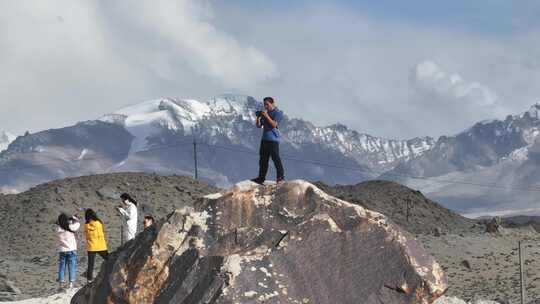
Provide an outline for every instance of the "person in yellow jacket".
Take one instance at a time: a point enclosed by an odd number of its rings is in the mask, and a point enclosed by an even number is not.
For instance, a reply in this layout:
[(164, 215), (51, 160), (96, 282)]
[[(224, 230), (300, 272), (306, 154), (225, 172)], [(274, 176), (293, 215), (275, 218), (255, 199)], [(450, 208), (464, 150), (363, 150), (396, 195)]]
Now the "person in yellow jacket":
[(102, 221), (98, 217), (95, 211), (91, 209), (87, 209), (85, 213), (85, 218), (86, 222), (85, 227), (85, 232), (87, 249), (88, 257), (88, 266), (86, 274), (88, 282), (91, 283), (93, 279), (93, 274), (95, 259), (96, 254), (99, 254), (104, 260), (108, 260), (108, 256), (107, 243), (105, 237)]

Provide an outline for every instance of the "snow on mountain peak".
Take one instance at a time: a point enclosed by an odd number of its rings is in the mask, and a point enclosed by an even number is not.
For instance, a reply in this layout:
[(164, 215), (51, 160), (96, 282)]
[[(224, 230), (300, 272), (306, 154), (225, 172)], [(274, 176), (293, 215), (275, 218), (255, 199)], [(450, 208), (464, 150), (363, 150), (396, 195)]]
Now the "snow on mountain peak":
[(256, 101), (253, 97), (244, 95), (224, 94), (212, 98), (206, 103), (211, 107), (212, 111), (215, 115), (229, 115), (234, 114), (242, 116), (242, 118), (248, 120), (252, 120), (253, 112), (262, 108), (262, 103)]
[(540, 110), (540, 103), (537, 103), (532, 106), (531, 107), (526, 113), (527, 113), (533, 118), (540, 118), (539, 112)]
[[(199, 101), (191, 99), (165, 98), (147, 101), (123, 108), (100, 119), (104, 121), (120, 124), (126, 128), (134, 137), (130, 153), (146, 150), (169, 130), (186, 136), (191, 134), (191, 128), (199, 125), (203, 120), (207, 131), (213, 134), (223, 134), (232, 142), (244, 145), (251, 146), (249, 142), (244, 140), (246, 136), (251, 136), (251, 131), (244, 133), (240, 129), (247, 124), (252, 124), (255, 119), (255, 110), (262, 110), (262, 103), (249, 96), (243, 95), (225, 94), (211, 98), (206, 101)], [(321, 144), (328, 148), (353, 158), (361, 164), (391, 166), (399, 161), (416, 157), (428, 150), (435, 144), (432, 138), (417, 138), (409, 140), (395, 140), (379, 138), (366, 134), (362, 134), (339, 123), (324, 127), (318, 127), (308, 122), (296, 119), (287, 119), (287, 123), (282, 130), (283, 140), (294, 147), (299, 148), (305, 145)], [(238, 120), (244, 122), (239, 124), (231, 123)]]
[(1, 152), (7, 148), (11, 142), (13, 142), (16, 138), (16, 136), (8, 132), (4, 131), (3, 131), (1, 132), (0, 133), (0, 152)]
[(159, 134), (164, 128), (173, 131), (183, 132), (186, 136), (191, 133), (191, 128), (197, 125), (197, 123), (203, 119), (216, 116), (240, 116), (245, 120), (254, 120), (254, 111), (262, 107), (261, 103), (256, 101), (253, 97), (242, 95), (225, 94), (214, 97), (207, 101), (200, 101), (192, 99), (166, 98), (156, 99), (142, 102), (122, 108), (110, 114), (104, 115), (100, 120), (111, 123), (122, 124), (135, 138), (132, 146), (131, 153), (145, 150), (148, 146), (147, 141), (148, 137)]

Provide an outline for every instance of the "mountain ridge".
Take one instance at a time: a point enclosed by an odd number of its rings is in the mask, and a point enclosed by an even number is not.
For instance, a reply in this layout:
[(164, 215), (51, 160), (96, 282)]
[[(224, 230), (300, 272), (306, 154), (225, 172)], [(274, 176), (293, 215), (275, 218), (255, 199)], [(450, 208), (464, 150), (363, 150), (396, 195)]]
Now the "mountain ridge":
[[(540, 103), (535, 103), (526, 111), (516, 115), (509, 115), (504, 119), (497, 119), (481, 121), (454, 136), (441, 136), (431, 150), (416, 158), (399, 164), (394, 168), (382, 174), (379, 178), (398, 181), (414, 188), (424, 189), (430, 197), (461, 212), (479, 215), (490, 213), (504, 213), (513, 209), (528, 210), (534, 206), (535, 195), (532, 191), (540, 186), (540, 180), (535, 175), (540, 172)], [(471, 184), (482, 184), (487, 186), (480, 188)], [(445, 182), (453, 180), (463, 181), (463, 183)], [(438, 178), (444, 182), (437, 182)], [(520, 189), (532, 189), (531, 191)], [(413, 177), (423, 177), (418, 179)]]
[[(161, 98), (133, 104), (104, 115), (97, 119), (58, 129), (51, 129), (27, 135), (16, 140), (0, 157), (0, 168), (8, 171), (9, 178), (0, 179), (1, 185), (23, 189), (34, 184), (64, 177), (105, 172), (138, 171), (186, 174), (193, 172), (193, 153), (189, 143), (195, 139), (202, 144), (197, 152), (200, 159), (200, 174), (208, 181), (217, 185), (229, 185), (257, 173), (257, 156), (261, 130), (254, 127), (255, 117), (254, 112), (262, 108), (262, 103), (250, 96), (226, 94), (203, 101), (175, 98)], [(350, 183), (374, 177), (378, 170), (391, 168), (403, 160), (415, 157), (427, 151), (433, 142), (432, 138), (416, 138), (408, 140), (395, 140), (379, 138), (352, 130), (341, 124), (319, 127), (310, 122), (286, 116), (280, 127), (283, 137), (281, 148), (284, 153), (296, 159), (318, 160), (360, 169), (344, 173), (335, 168), (327, 168), (319, 164), (300, 164), (289, 161), (287, 174), (291, 178), (303, 177), (314, 180), (325, 178), (328, 183)], [(25, 174), (8, 169), (24, 165), (34, 166), (36, 169)], [(244, 157), (233, 150), (249, 150), (252, 161), (247, 164)], [(116, 145), (121, 157), (113, 157), (110, 150)], [(246, 163), (245, 168), (239, 170), (233, 163)], [(232, 151), (216, 150), (220, 147), (231, 147)], [(119, 140), (116, 144), (110, 134), (115, 134)], [(83, 165), (82, 162), (90, 162), (90, 166)], [(60, 156), (61, 160), (57, 160), (52, 156)]]
[[(96, 119), (59, 129), (52, 129), (17, 137), (0, 156), (0, 187), (11, 191), (20, 191), (39, 183), (67, 177), (110, 172), (158, 172), (164, 174), (194, 175), (194, 148), (196, 148), (199, 177), (206, 182), (223, 187), (254, 176), (258, 169), (258, 150), (261, 131), (254, 127), (255, 111), (262, 108), (262, 103), (247, 95), (224, 94), (205, 100), (174, 98), (161, 98), (128, 105)], [(287, 179), (321, 180), (329, 184), (353, 184), (372, 179), (394, 180), (413, 188), (422, 190), (427, 196), (456, 211), (467, 214), (482, 214), (487, 210), (501, 212), (512, 209), (529, 210), (535, 201), (535, 196), (524, 193), (506, 192), (488, 185), (518, 185), (522, 188), (540, 188), (540, 142), (540, 103), (536, 103), (524, 112), (501, 119), (481, 121), (453, 136), (441, 136), (436, 140), (430, 137), (418, 137), (406, 140), (387, 139), (359, 132), (339, 123), (319, 127), (311, 122), (286, 115), (280, 126), (283, 140), (280, 148), (285, 165)], [(489, 184), (481, 190), (472, 184)], [(441, 182), (437, 179), (445, 181), (459, 180), (464, 183)]]

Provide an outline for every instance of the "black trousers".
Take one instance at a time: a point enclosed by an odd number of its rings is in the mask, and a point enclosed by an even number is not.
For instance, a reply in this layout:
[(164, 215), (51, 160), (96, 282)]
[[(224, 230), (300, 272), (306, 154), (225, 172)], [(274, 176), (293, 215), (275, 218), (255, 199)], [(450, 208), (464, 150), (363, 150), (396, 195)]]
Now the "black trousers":
[(261, 142), (259, 154), (260, 154), (259, 169), (259, 174), (258, 178), (264, 181), (266, 178), (268, 167), (269, 160), (271, 157), (276, 169), (277, 178), (284, 178), (284, 171), (280, 156), (279, 155), (279, 142), (262, 140)]
[(104, 250), (106, 251), (92, 252), (88, 252), (88, 266), (86, 274), (88, 280), (92, 280), (93, 278), (93, 273), (95, 261), (96, 254), (98, 254), (105, 260), (109, 259), (108, 258), (108, 251)]

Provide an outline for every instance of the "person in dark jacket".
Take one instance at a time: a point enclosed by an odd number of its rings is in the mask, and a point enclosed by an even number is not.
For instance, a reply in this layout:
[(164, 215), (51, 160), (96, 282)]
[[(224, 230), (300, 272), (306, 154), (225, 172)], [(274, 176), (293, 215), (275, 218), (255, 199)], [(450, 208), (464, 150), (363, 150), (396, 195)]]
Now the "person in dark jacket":
[(153, 225), (155, 221), (154, 217), (151, 215), (146, 215), (144, 216), (143, 225), (144, 229), (145, 229)]
[(265, 97), (263, 100), (265, 111), (257, 112), (256, 127), (263, 129), (262, 138), (260, 148), (259, 172), (258, 177), (251, 180), (256, 183), (261, 184), (265, 182), (268, 169), (269, 158), (271, 158), (276, 168), (277, 182), (278, 183), (284, 182), (284, 171), (279, 152), (279, 145), (281, 137), (279, 130), (279, 125), (283, 118), (283, 112), (274, 105), (274, 99), (271, 97)]

